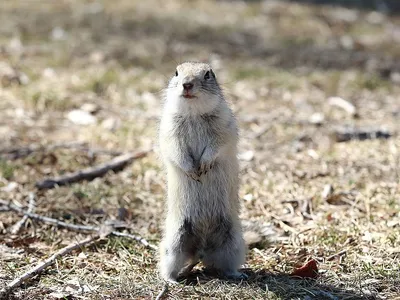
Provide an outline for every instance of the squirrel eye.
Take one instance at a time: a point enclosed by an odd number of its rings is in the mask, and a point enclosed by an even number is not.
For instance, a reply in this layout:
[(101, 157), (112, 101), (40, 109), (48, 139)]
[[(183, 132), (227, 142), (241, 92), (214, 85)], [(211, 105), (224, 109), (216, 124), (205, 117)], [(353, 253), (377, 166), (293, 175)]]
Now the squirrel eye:
[(205, 81), (206, 80), (210, 79), (210, 71), (207, 71), (204, 76)]
[(175, 76), (178, 76), (178, 71), (176, 69)]

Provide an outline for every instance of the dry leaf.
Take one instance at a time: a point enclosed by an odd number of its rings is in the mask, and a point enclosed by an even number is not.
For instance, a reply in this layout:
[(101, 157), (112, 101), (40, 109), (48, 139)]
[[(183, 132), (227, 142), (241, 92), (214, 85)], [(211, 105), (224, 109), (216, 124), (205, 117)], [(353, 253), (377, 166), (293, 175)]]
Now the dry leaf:
[(311, 260), (301, 267), (294, 270), (291, 274), (291, 276), (295, 276), (305, 278), (317, 278), (318, 276), (318, 269), (316, 260), (312, 259)]

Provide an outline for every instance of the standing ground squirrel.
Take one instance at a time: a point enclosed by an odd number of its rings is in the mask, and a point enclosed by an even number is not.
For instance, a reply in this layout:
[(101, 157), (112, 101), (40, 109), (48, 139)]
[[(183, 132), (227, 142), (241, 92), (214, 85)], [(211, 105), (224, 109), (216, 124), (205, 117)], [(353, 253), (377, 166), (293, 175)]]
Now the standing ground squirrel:
[(245, 262), (245, 246), (240, 221), (238, 215), (239, 208), (238, 193), (238, 166), (237, 153), (238, 131), (234, 116), (226, 101), (218, 84), (214, 73), (208, 64), (193, 62), (187, 62), (178, 66), (166, 90), (165, 104), (160, 124), (159, 137), (161, 156), (167, 171), (168, 190), (167, 195), (167, 210), (164, 237), (160, 247), (160, 273), (163, 279), (174, 282), (188, 274), (194, 266), (201, 260), (205, 267), (215, 270), (222, 275), (233, 278), (246, 278), (245, 274), (238, 272), (238, 268)]

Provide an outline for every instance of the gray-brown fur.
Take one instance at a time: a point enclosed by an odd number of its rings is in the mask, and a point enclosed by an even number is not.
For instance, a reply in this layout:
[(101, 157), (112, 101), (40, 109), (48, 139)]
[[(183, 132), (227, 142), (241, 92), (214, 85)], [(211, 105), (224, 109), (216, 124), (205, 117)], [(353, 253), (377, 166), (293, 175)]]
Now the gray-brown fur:
[(223, 97), (215, 77), (209, 65), (198, 63), (185, 63), (177, 67), (177, 76), (172, 78), (167, 90), (164, 109), (160, 125), (159, 136), (161, 154), (167, 173), (168, 190), (167, 199), (167, 210), (164, 237), (160, 249), (160, 273), (165, 280), (175, 282), (181, 275), (185, 276), (196, 263), (200, 261), (207, 267), (215, 269), (223, 275), (242, 278), (244, 275), (238, 272), (238, 268), (244, 263), (245, 249), (238, 213), (239, 208), (238, 195), (237, 126), (232, 113)]

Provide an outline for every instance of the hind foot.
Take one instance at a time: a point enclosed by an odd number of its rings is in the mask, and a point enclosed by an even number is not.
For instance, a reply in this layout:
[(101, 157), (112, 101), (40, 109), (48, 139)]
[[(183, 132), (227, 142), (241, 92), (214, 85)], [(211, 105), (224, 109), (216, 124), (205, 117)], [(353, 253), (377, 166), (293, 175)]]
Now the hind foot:
[(224, 274), (228, 279), (237, 280), (244, 280), (248, 279), (248, 275), (247, 275), (244, 273), (237, 271), (233, 272), (229, 272)]

